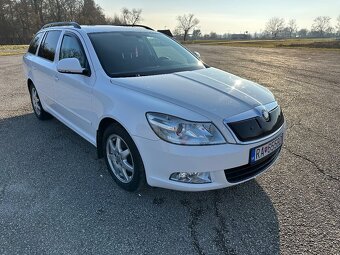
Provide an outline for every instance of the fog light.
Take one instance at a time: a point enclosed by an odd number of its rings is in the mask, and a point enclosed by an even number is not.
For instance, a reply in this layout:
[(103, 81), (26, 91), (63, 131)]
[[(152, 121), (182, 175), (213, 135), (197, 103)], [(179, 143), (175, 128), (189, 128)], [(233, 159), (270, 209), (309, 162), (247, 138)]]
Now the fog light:
[(187, 183), (198, 184), (211, 183), (211, 177), (209, 172), (176, 172), (172, 174), (171, 173), (170, 180)]

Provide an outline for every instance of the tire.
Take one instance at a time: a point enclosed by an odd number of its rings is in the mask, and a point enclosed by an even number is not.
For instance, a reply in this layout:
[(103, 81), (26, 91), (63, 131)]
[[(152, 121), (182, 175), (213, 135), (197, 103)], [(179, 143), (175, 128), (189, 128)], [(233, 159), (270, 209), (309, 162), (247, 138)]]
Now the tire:
[(107, 167), (112, 177), (119, 186), (124, 189), (128, 191), (135, 191), (139, 189), (144, 186), (145, 182), (145, 172), (143, 162), (139, 152), (135, 144), (130, 136), (124, 128), (118, 124), (112, 124), (104, 131), (102, 144), (103, 148), (104, 156)]
[(52, 115), (51, 115), (45, 111), (44, 110), (40, 101), (40, 99), (37, 91), (34, 85), (32, 83), (29, 88), (31, 100), (31, 102), (34, 112), (36, 116), (39, 120), (47, 120), (52, 118)]

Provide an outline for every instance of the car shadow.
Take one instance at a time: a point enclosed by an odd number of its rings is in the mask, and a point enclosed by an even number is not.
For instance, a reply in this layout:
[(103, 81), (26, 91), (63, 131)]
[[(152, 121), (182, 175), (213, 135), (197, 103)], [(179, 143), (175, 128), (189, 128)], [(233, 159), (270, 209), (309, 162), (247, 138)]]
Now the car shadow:
[(280, 254), (279, 226), (277, 215), (269, 196), (255, 180), (230, 188), (214, 191), (193, 193), (168, 190), (148, 187), (138, 192), (131, 193), (122, 190), (112, 180), (103, 161), (97, 159), (95, 148), (55, 119), (48, 121), (38, 121), (32, 113), (20, 116), (0, 120), (0, 227), (7, 234), (0, 237), (3, 252), (21, 253), (29, 249), (30, 253), (60, 253), (71, 254), (76, 253), (113, 254), (127, 253), (138, 254)]

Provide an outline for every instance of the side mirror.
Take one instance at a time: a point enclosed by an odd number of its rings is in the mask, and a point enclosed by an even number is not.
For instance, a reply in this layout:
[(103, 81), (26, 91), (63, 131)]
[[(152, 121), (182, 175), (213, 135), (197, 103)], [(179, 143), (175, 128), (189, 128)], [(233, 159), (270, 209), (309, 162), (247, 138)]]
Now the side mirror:
[(57, 68), (58, 72), (62, 73), (79, 74), (84, 74), (84, 71), (86, 71), (86, 69), (81, 67), (81, 65), (78, 59), (76, 58), (64, 58), (66, 59), (61, 59), (57, 64)]
[(201, 59), (201, 56), (199, 52), (195, 51), (194, 50), (194, 55), (199, 59)]

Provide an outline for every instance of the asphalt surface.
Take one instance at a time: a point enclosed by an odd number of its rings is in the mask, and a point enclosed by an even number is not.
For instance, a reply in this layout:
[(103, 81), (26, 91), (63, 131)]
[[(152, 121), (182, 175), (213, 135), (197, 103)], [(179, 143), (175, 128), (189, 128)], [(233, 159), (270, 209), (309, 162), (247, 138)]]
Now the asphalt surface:
[(36, 119), (32, 112), (21, 65), (21, 56), (0, 57), (0, 254), (313, 254), (340, 254), (340, 102), (340, 51), (332, 51), (281, 49), (237, 48), (221, 46), (197, 46), (190, 47), (200, 52), (204, 60), (211, 65), (262, 84), (273, 91), (284, 111), (288, 124), (288, 136), (279, 162), (268, 172), (254, 180), (238, 186), (217, 191), (197, 193), (186, 193), (154, 188), (147, 188), (138, 193), (129, 193), (118, 188), (109, 175), (102, 160), (97, 160), (95, 148), (55, 119), (43, 122)]

